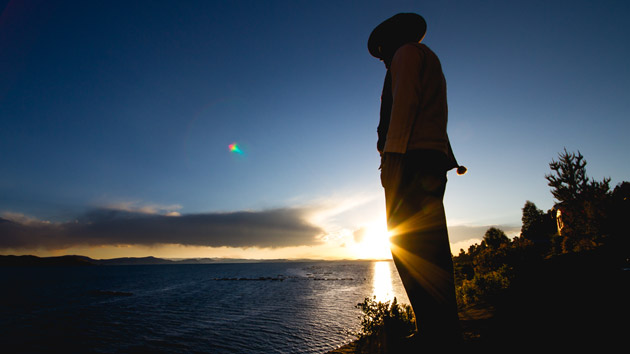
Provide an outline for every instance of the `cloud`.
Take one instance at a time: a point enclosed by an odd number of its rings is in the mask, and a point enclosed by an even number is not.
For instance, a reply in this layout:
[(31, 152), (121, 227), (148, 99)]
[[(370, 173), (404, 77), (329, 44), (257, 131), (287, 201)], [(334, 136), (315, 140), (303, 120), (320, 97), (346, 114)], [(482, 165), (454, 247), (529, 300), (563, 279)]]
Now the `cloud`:
[(317, 245), (323, 243), (319, 236), (324, 233), (322, 229), (305, 221), (306, 209), (288, 208), (281, 208), (259, 211), (243, 211), (224, 213), (180, 214), (176, 212), (169, 212), (165, 214), (148, 213), (144, 210), (133, 211), (117, 209), (94, 209), (82, 215), (72, 222), (56, 223), (38, 222), (25, 217), (14, 217), (6, 212), (0, 219), (0, 248), (9, 249), (26, 249), (35, 248), (60, 249), (82, 245), (96, 246), (101, 245), (141, 245), (176, 244), (191, 246), (230, 247), (251, 247), (270, 248)]
[(504, 231), (507, 236), (511, 238), (520, 234), (520, 226), (502, 225), (487, 225), (475, 226), (459, 225), (457, 226), (449, 226), (448, 229), (450, 242), (454, 244), (474, 239), (482, 240), (485, 233), (489, 228), (494, 227), (498, 228)]
[(453, 243), (451, 243), (451, 251), (454, 255), (458, 255), (460, 251), (462, 249), (466, 251), (468, 250), (470, 246), (475, 244), (479, 245), (482, 241), (482, 239), (478, 239), (475, 238), (471, 239), (460, 241)]
[(105, 205), (105, 209), (110, 209), (147, 214), (175, 214), (180, 215), (176, 210), (182, 209), (182, 206), (178, 204), (167, 205), (153, 204), (143, 204), (139, 202), (135, 201), (122, 201), (120, 202), (116, 202), (110, 203)]
[(381, 210), (374, 207), (373, 203), (379, 200), (380, 194), (369, 194), (359, 193), (361, 194), (331, 196), (309, 201), (308, 205), (314, 206), (310, 220), (319, 225), (324, 225), (329, 229), (341, 228), (341, 224), (347, 224), (352, 225), (364, 221), (366, 214), (370, 214), (375, 210)]
[(51, 223), (49, 221), (45, 221), (30, 217), (21, 213), (8, 212), (4, 212), (0, 218), (0, 223), (2, 220), (2, 218), (15, 222), (28, 225), (47, 224)]
[(360, 243), (364, 238), (366, 232), (366, 228), (365, 227), (361, 227), (353, 232), (354, 241), (357, 243)]

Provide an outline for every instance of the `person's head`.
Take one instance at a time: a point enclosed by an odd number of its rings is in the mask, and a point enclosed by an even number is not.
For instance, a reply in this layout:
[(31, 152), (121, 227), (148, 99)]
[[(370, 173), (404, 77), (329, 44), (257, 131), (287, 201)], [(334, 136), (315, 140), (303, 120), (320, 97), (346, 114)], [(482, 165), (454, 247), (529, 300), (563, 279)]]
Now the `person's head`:
[(379, 24), (372, 32), (368, 40), (368, 49), (371, 55), (382, 60), (388, 68), (397, 49), (403, 45), (412, 42), (416, 43), (421, 41), (424, 37), (426, 33), (426, 23), (423, 17), (414, 13), (399, 13)]

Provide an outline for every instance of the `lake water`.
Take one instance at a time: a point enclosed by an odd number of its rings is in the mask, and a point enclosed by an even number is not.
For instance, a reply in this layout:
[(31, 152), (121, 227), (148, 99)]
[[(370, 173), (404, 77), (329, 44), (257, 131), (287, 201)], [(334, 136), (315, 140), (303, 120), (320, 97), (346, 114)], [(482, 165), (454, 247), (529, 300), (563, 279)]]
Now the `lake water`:
[(352, 341), (359, 328), (360, 311), (353, 306), (369, 296), (385, 301), (397, 297), (400, 302), (408, 303), (393, 262), (347, 261), (327, 262), (248, 263), (240, 264), (99, 266), (85, 267), (0, 267), (2, 290), (0, 297), (0, 339), (3, 349), (28, 353), (54, 352), (75, 353), (323, 353)]

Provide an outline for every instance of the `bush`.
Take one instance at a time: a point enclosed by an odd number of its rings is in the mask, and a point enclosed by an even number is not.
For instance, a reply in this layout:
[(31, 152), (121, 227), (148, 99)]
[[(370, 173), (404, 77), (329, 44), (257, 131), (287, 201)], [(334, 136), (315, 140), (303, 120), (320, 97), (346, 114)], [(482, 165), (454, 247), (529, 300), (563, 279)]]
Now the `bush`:
[(497, 270), (484, 273), (476, 273), (472, 280), (463, 280), (460, 286), (456, 288), (458, 302), (462, 305), (469, 305), (481, 301), (488, 302), (493, 300), (509, 287), (512, 275), (511, 268), (504, 266)]
[(402, 337), (412, 334), (415, 330), (415, 320), (411, 306), (407, 304), (398, 304), (395, 297), (391, 303), (389, 301), (385, 302), (376, 301), (376, 298), (366, 297), (362, 303), (358, 303), (355, 307), (363, 311), (360, 316), (361, 322), (361, 329), (357, 334), (359, 338), (372, 336), (376, 336), (381, 334), (394, 335)]

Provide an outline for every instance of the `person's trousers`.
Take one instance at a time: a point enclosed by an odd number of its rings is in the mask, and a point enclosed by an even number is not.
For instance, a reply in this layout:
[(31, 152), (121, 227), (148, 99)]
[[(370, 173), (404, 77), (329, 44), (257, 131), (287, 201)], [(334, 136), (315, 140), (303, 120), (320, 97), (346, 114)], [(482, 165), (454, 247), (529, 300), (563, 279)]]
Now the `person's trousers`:
[(382, 158), (381, 171), (381, 179), (385, 192), (388, 230), (390, 234), (392, 256), (414, 312), (419, 336), (425, 342), (443, 343), (461, 339), (455, 292), (453, 265), (447, 229), (443, 200), (446, 184), (446, 156), (439, 151), (427, 150), (414, 150), (405, 154), (385, 153)]

